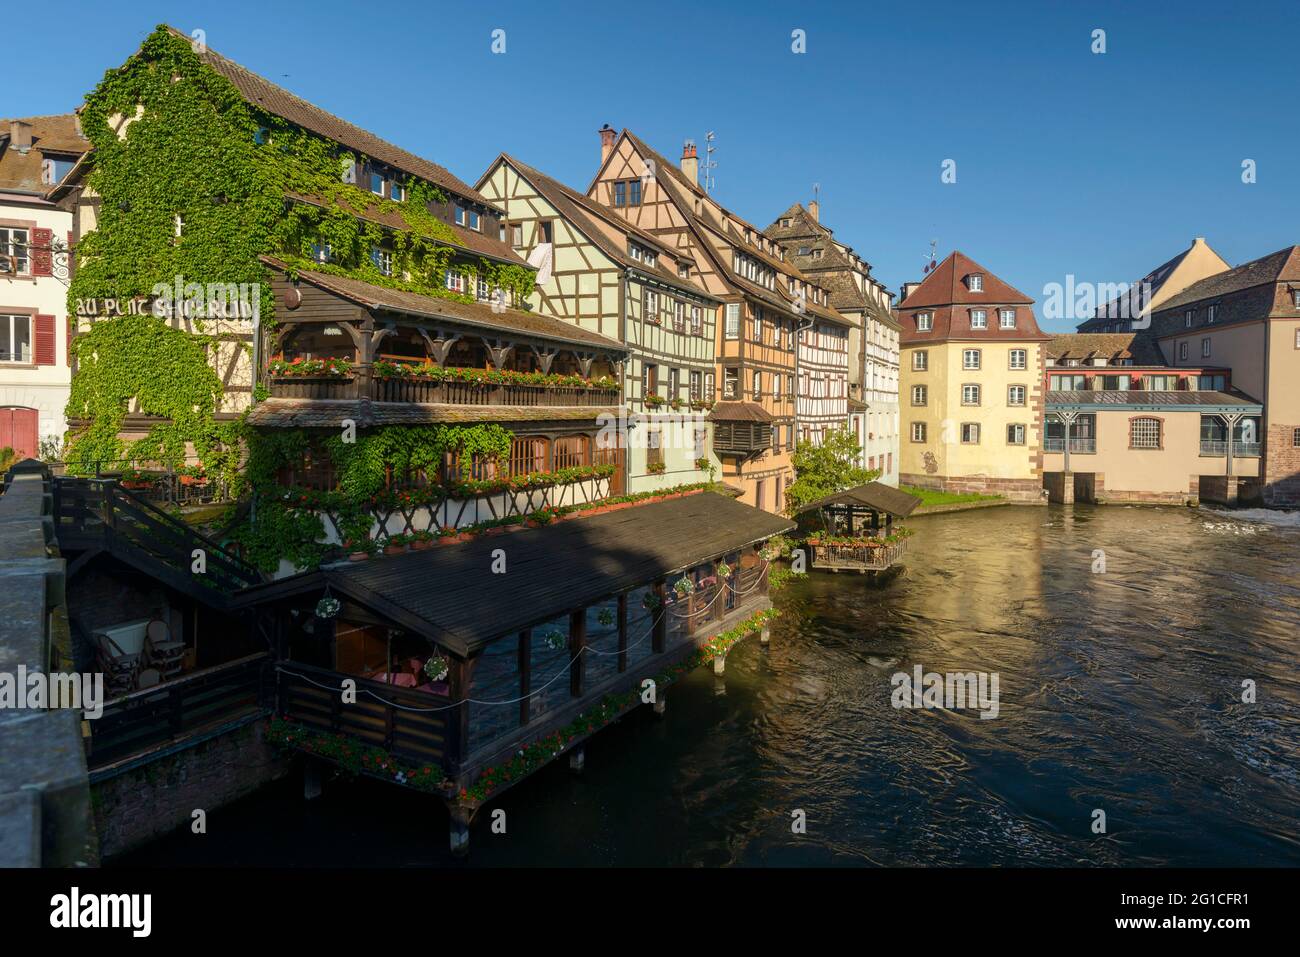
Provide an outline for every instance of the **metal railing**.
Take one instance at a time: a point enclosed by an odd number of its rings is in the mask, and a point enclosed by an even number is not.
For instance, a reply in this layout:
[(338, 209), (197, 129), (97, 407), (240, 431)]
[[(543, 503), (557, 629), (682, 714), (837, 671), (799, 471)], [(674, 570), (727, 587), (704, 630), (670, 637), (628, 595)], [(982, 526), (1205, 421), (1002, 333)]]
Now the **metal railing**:
[[(1092, 437), (1072, 437), (1070, 439), (1070, 451), (1077, 453), (1096, 453), (1096, 439)], [(1063, 437), (1046, 437), (1044, 441), (1044, 450), (1050, 452), (1063, 452), (1065, 448), (1065, 441)]]
[[(1200, 444), (1200, 455), (1221, 457), (1227, 455), (1228, 445), (1227, 440), (1211, 440), (1201, 439)], [(1232, 446), (1233, 457), (1260, 457), (1262, 450), (1261, 443), (1250, 443), (1235, 441)]]

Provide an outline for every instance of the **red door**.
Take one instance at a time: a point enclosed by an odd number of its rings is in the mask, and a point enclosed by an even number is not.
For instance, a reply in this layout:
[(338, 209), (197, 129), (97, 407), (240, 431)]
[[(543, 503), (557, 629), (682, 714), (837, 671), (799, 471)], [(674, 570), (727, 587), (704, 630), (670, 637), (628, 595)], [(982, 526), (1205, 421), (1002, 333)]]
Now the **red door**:
[(27, 458), (37, 458), (39, 440), (38, 435), (38, 412), (34, 409), (19, 407), (0, 407), (0, 449), (7, 447), (14, 449), (18, 461)]

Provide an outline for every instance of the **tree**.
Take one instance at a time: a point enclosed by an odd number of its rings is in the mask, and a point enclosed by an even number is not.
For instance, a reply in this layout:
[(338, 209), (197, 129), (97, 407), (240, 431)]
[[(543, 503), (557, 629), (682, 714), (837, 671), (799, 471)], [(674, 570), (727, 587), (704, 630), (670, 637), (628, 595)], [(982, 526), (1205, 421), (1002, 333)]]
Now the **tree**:
[(793, 515), (800, 506), (828, 495), (872, 481), (880, 475), (880, 471), (864, 469), (859, 466), (862, 449), (853, 431), (847, 428), (829, 430), (819, 446), (807, 440), (798, 443), (792, 459), (797, 478), (785, 492), (786, 513)]

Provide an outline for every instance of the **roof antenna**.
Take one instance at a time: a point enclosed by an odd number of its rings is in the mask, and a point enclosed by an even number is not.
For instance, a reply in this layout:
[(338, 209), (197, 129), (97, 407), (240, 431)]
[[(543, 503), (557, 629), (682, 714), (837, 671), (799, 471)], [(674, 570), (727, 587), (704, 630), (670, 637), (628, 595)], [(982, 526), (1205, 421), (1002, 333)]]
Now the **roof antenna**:
[(927, 258), (927, 264), (923, 270), (923, 274), (928, 274), (937, 267), (937, 240), (931, 240), (930, 245), (930, 251)]
[(706, 136), (706, 154), (705, 161), (701, 164), (703, 172), (703, 189), (707, 195), (716, 184), (711, 172), (718, 164), (713, 158), (716, 149), (713, 143), (715, 136), (714, 131), (707, 131)]

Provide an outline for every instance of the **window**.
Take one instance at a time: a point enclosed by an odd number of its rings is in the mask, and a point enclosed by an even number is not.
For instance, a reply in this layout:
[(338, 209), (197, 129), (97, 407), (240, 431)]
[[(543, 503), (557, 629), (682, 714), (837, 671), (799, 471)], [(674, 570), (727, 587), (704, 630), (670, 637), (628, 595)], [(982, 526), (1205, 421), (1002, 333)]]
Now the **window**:
[(1188, 359), (1188, 344), (1185, 340), (1179, 343), (1178, 354), (1180, 362)]
[(1050, 375), (1050, 391), (1082, 391), (1086, 389), (1086, 377), (1082, 375)]
[[(480, 218), (479, 213), (471, 208), (458, 204), (455, 206), (455, 220), (456, 224), (478, 231), (480, 228)], [(550, 242), (549, 238), (545, 241)]]
[(658, 394), (658, 368), (657, 364), (647, 363), (642, 366), (642, 391), (643, 397)]
[(512, 240), (515, 247), (523, 248), (524, 243), (524, 236), (522, 224), (513, 224), (512, 229)]
[(641, 179), (629, 180), (629, 205), (640, 205), (642, 201), (642, 183)]
[(962, 423), (960, 427), (962, 444), (979, 444), (980, 440), (980, 425), (977, 423)]
[(1224, 391), (1226, 384), (1226, 379), (1224, 375), (1220, 374), (1216, 375), (1201, 375), (1196, 377), (1195, 389), (1202, 391)]
[(329, 263), (332, 259), (332, 249), (328, 243), (322, 240), (318, 240), (312, 244), (312, 258), (319, 263)]
[(483, 279), (478, 279), (476, 285), (476, 298), (480, 301), (487, 301), (490, 297), (490, 290), (487, 281)]
[(741, 304), (737, 303), (728, 303), (726, 306), (724, 335), (728, 339), (739, 339), (740, 323)]
[(694, 401), (698, 401), (701, 397), (701, 388), (702, 376), (699, 371), (690, 371), (689, 376), (689, 398)]
[(542, 437), (516, 437), (512, 443), (510, 462), (510, 475), (526, 475), (532, 473), (550, 471), (549, 462), (549, 439)]
[(702, 320), (702, 310), (700, 306), (691, 306), (691, 331), (692, 335), (700, 336), (703, 335)]
[(690, 265), (686, 262), (679, 262), (677, 265), (677, 275), (681, 278), (685, 279), (690, 277)]
[(0, 228), (0, 256), (13, 256), (16, 262), (15, 273), (24, 274), (28, 272), (29, 264), (28, 248), (29, 240), (28, 230), (23, 228)]
[(33, 362), (32, 349), (32, 321), (29, 315), (0, 315), (0, 362), (29, 363)]
[(739, 370), (735, 368), (729, 367), (723, 369), (723, 400), (735, 400), (739, 399)]
[(980, 309), (970, 311), (970, 321), (972, 329), (983, 329), (987, 328), (987, 314), (986, 310)]
[(763, 343), (763, 312), (761, 308), (756, 308), (752, 326), (753, 338), (755, 342)]
[(396, 181), (391, 181), (389, 185), (389, 197), (394, 201), (400, 202), (404, 200), (406, 196), (406, 192), (404, 186), (400, 183)]
[(911, 391), (911, 404), (914, 406), (925, 406), (927, 403), (927, 387), (923, 385), (914, 385)]
[(926, 423), (922, 422), (913, 422), (911, 425), (911, 440), (914, 442), (926, 442)]
[(658, 429), (650, 429), (647, 434), (647, 465), (662, 465), (664, 461), (662, 438), (662, 432)]
[(1293, 431), (1293, 447), (1300, 448), (1300, 428), (1294, 428)]
[(588, 437), (580, 435), (556, 438), (553, 445), (554, 455), (554, 466), (556, 470), (579, 467), (587, 465)]
[(375, 194), (380, 196), (384, 196), (384, 178), (382, 174), (378, 172), (372, 172), (370, 175), (370, 191)]
[(1014, 329), (1016, 326), (1016, 317), (1015, 310), (1011, 308), (1004, 308), (999, 311), (999, 324), (1001, 329)]
[(704, 391), (703, 398), (707, 401), (712, 401), (715, 394), (715, 376), (713, 372), (707, 372), (704, 376)]
[(673, 317), (673, 327), (676, 332), (684, 332), (686, 329), (686, 303), (675, 299), (672, 303)]
[(371, 259), (372, 263), (381, 274), (386, 277), (391, 276), (393, 271), (392, 252), (381, 247), (375, 246), (371, 250)]
[(1194, 310), (1189, 309), (1185, 311), (1184, 317), (1185, 321), (1185, 328), (1191, 328), (1194, 322)]
[(912, 369), (918, 371), (926, 371), (928, 368), (928, 352), (924, 349), (913, 352)]
[(981, 386), (974, 384), (966, 384), (962, 386), (962, 405), (969, 406), (976, 406), (980, 405), (981, 395)]
[(983, 278), (982, 274), (971, 274), (968, 278), (968, 288), (973, 292), (982, 292), (984, 288), (983, 283)]
[[(1292, 290), (1293, 302), (1293, 307), (1300, 309), (1300, 289)], [(1300, 333), (1298, 333), (1298, 338), (1300, 338)]]
[(676, 399), (680, 398), (680, 370), (676, 368), (670, 368), (668, 376), (668, 385), (667, 398), (672, 399)]
[(627, 189), (627, 185), (625, 181), (617, 181), (613, 184), (614, 192), (614, 206), (618, 208), (626, 206)]
[(751, 394), (754, 399), (759, 399), (761, 396), (761, 372), (755, 371), (752, 375), (752, 387)]
[(981, 354), (979, 349), (968, 349), (963, 351), (963, 369), (970, 370), (978, 370), (981, 366)]
[(449, 269), (446, 272), (446, 285), (448, 290), (463, 293), (465, 290), (465, 279), (464, 275)]
[(659, 295), (657, 291), (647, 289), (645, 292), (645, 312), (644, 317), (645, 321), (657, 324), (660, 322), (659, 311)]
[(1155, 418), (1145, 417), (1137, 417), (1130, 420), (1130, 449), (1161, 449), (1161, 421)]
[(1022, 385), (1011, 385), (1008, 389), (1008, 406), (1024, 406), (1026, 402), (1026, 387)]
[(781, 397), (781, 376), (775, 373), (772, 377), (772, 382), (773, 388), (772, 392), (774, 400), (779, 400)]
[(795, 389), (795, 378), (793, 373), (791, 373), (786, 375), (786, 392), (793, 400)]
[(1026, 440), (1026, 426), (1023, 424), (1008, 424), (1007, 429), (1007, 443), (1010, 445), (1024, 445)]
[(1218, 308), (1218, 304), (1211, 304), (1207, 306), (1207, 323), (1213, 323), (1216, 321)]
[(549, 221), (543, 221), (538, 224), (538, 242), (545, 244), (550, 244), (553, 240), (553, 223)]
[(1128, 391), (1131, 387), (1131, 377), (1126, 374), (1121, 375), (1105, 375), (1098, 377), (1100, 382), (1099, 388), (1108, 391)]
[(1211, 340), (1208, 336), (1201, 339), (1201, 354), (1202, 358), (1211, 356)]
[(918, 331), (928, 331), (932, 329), (932, 313), (918, 313), (916, 317)]
[(1027, 368), (1027, 350), (1021, 349), (1013, 349), (1009, 351), (1009, 368), (1013, 370), (1022, 370)]

